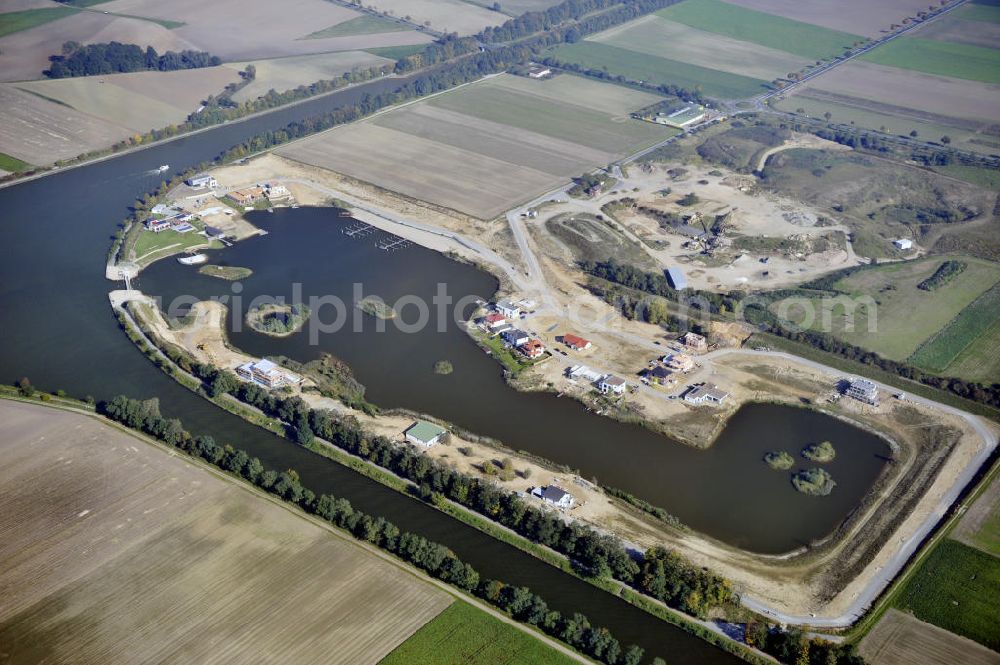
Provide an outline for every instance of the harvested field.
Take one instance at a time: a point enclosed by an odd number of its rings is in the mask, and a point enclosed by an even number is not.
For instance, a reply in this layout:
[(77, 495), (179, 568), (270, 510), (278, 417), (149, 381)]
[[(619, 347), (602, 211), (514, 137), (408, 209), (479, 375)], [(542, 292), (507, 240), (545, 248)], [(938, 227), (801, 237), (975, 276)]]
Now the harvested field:
[(695, 28), (791, 53), (810, 59), (821, 59), (835, 56), (863, 37), (787, 18), (774, 14), (753, 10), (718, 0), (688, 0), (655, 12), (660, 16)]
[(44, 99), (6, 84), (0, 86), (0, 109), (3, 109), (4, 122), (0, 124), (0, 151), (30, 163), (41, 165), (109, 146), (129, 134), (116, 125)]
[[(349, 51), (345, 52), (300, 56), (256, 61), (252, 63), (256, 69), (256, 77), (252, 82), (232, 96), (235, 102), (239, 102), (254, 99), (265, 94), (272, 89), (280, 92), (325, 79), (334, 79), (349, 71), (390, 63), (393, 61), (362, 51)], [(241, 62), (228, 65), (234, 72), (245, 69), (249, 62)]]
[(951, 534), (952, 538), (1000, 558), (1000, 476), (996, 476), (992, 481), (990, 485), (978, 498), (967, 511)]
[(642, 93), (628, 93), (623, 100), (614, 97), (617, 88), (572, 77), (558, 77), (544, 82), (500, 76), (385, 113), (366, 121), (327, 132), (276, 150), (281, 156), (335, 171), (420, 200), (466, 213), (487, 220), (579, 174), (670, 135), (671, 130), (626, 118), (627, 109), (644, 106), (658, 98)]
[(478, 665), (513, 665), (519, 663), (535, 665), (575, 665), (578, 661), (544, 644), (518, 629), (464, 602), (454, 603), (429, 622), (380, 662), (380, 665)]
[(68, 16), (37, 27), (0, 38), (0, 81), (17, 81), (41, 78), (44, 70), (48, 68), (50, 56), (59, 53), (62, 43), (69, 41), (84, 43), (117, 41), (152, 46), (159, 51), (180, 50), (196, 47), (175, 32), (151, 22), (137, 19), (111, 16), (91, 11), (80, 11)]
[(861, 60), (892, 67), (906, 69), (946, 77), (956, 78), (992, 84), (1000, 84), (1000, 49), (973, 45), (966, 43), (958, 43), (905, 36), (882, 45), (860, 57)]
[(210, 95), (219, 95), (227, 85), (239, 81), (239, 76), (235, 70), (225, 66), (167, 72), (147, 71), (101, 76), (82, 77), (20, 83), (16, 87), (57, 102), (120, 127), (122, 136), (182, 122)]
[(876, 3), (869, 0), (840, 0), (836, 2), (828, 2), (824, 0), (728, 0), (731, 4), (835, 30), (874, 38), (878, 37), (894, 23), (900, 23), (903, 18), (915, 15), (916, 11), (926, 10), (928, 3), (922, 0), (880, 0)]
[(369, 123), (362, 123), (329, 132), (275, 151), (281, 156), (344, 174), (417, 199), (468, 213), (483, 219), (493, 218), (523, 199), (530, 198), (532, 191), (547, 191), (561, 180), (552, 175), (481, 155), (475, 152), (447, 146)]
[(364, 14), (362, 15), (309, 34), (307, 38), (311, 39), (333, 37), (374, 34), (411, 29), (406, 24), (378, 16)]
[(960, 11), (935, 20), (919, 30), (919, 36), (924, 39), (931, 39), (962, 44), (966, 44), (986, 48), (996, 48), (1000, 43), (1000, 23), (965, 19), (962, 12)]
[(699, 90), (709, 97), (732, 99), (751, 96), (763, 92), (766, 81), (715, 70), (693, 64), (682, 62), (588, 40), (571, 44), (565, 44), (546, 52), (560, 62), (578, 65), (588, 69), (607, 70), (611, 75), (663, 85), (675, 85), (688, 90)]
[(919, 620), (909, 615), (894, 609), (884, 615), (875, 627), (860, 644), (859, 653), (870, 665), (953, 665), (958, 662), (967, 665), (997, 665), (1000, 661), (1000, 655), (970, 640)]
[(167, 4), (153, 0), (116, 0), (101, 7), (110, 11), (161, 19), (182, 21), (187, 24), (172, 32), (203, 50), (209, 51), (228, 61), (241, 61), (349, 50), (359, 50), (367, 47), (390, 46), (429, 42), (431, 37), (411, 30), (376, 34), (358, 34), (316, 39), (304, 39), (313, 32), (347, 22), (360, 16), (357, 12), (323, 0), (290, 0), (276, 4), (265, 0), (224, 0), (209, 4), (194, 0), (175, 0)]
[(0, 637), (6, 663), (99, 662), (298, 663), (302, 662), (375, 663), (452, 602), (452, 596), (278, 504), (92, 417), (17, 403), (0, 404), (4, 465), (0, 474), (0, 558), (5, 564), (0, 574)]
[(667, 59), (674, 60), (757, 79), (771, 80), (799, 70), (813, 62), (786, 52), (692, 28), (656, 15), (649, 15), (592, 36), (588, 40)]
[(455, 32), (461, 35), (470, 35), (478, 32), (487, 26), (501, 24), (510, 18), (506, 14), (492, 11), (477, 5), (457, 0), (373, 0), (367, 5), (378, 10), (387, 12), (392, 16), (409, 17), (415, 23), (425, 25), (434, 30), (445, 32)]
[[(560, 0), (507, 0), (501, 3), (501, 12), (509, 16), (516, 17), (527, 12), (536, 11), (542, 11), (554, 5), (559, 4)], [(495, 0), (464, 0), (467, 2), (486, 8), (491, 8)]]

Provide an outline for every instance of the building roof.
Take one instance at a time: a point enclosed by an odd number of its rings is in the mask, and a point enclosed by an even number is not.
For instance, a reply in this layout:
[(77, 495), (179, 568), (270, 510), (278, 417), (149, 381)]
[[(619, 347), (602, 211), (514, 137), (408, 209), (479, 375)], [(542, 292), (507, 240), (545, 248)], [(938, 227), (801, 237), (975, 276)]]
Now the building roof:
[(569, 493), (555, 485), (549, 485), (542, 491), (541, 496), (542, 498), (555, 503), (560, 502), (564, 497), (568, 496), (572, 497)]
[(601, 383), (608, 385), (615, 386), (622, 386), (626, 384), (626, 380), (612, 375), (608, 375), (602, 379)]
[(515, 310), (519, 310), (520, 308), (509, 300), (504, 299), (497, 302), (497, 308), (502, 309)]
[(438, 437), (446, 432), (446, 430), (434, 424), (423, 421), (417, 421), (404, 432), (407, 436), (423, 442), (429, 442)]
[(491, 323), (505, 320), (504, 316), (498, 313), (488, 313), (485, 318), (486, 322)]
[(516, 328), (512, 328), (512, 329), (504, 331), (503, 335), (517, 338), (524, 337), (529, 337), (528, 333), (522, 330)]
[(661, 365), (658, 365), (648, 372), (650, 375), (656, 378), (665, 378), (669, 377), (673, 373), (669, 369)]
[(585, 346), (590, 342), (583, 338), (573, 334), (568, 333), (563, 336), (563, 340), (565, 344), (572, 346), (580, 347)]
[(687, 287), (687, 283), (682, 271), (678, 268), (674, 267), (670, 267), (666, 269), (667, 277), (672, 287), (676, 289), (683, 289)]
[(538, 340), (532, 339), (522, 344), (520, 348), (526, 353), (530, 354), (537, 351), (544, 351), (544, 344)]
[(279, 368), (276, 364), (271, 361), (264, 359), (252, 363), (253, 369), (263, 372), (267, 373), (278, 370)]
[(685, 395), (685, 400), (698, 400), (707, 398), (717, 401), (722, 401), (730, 394), (722, 390), (713, 384), (706, 384), (702, 386), (694, 386), (690, 387)]

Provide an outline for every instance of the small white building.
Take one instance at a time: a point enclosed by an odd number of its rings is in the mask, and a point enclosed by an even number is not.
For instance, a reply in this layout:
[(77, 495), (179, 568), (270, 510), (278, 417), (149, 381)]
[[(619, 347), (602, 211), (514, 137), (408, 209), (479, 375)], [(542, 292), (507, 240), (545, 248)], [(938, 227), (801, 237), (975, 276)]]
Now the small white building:
[(531, 494), (544, 502), (559, 508), (569, 509), (574, 505), (575, 499), (572, 495), (556, 485), (550, 485), (543, 487), (537, 487), (532, 490)]
[(602, 394), (614, 393), (615, 394), (623, 394), (627, 386), (627, 383), (625, 379), (611, 375), (606, 375), (598, 382), (597, 386)]
[(520, 316), (521, 311), (520, 307), (509, 300), (504, 299), (497, 302), (496, 307), (497, 311), (506, 318), (516, 318)]
[(186, 180), (185, 184), (194, 189), (214, 188), (218, 187), (218, 182), (212, 175), (202, 173), (194, 176)]
[(571, 379), (582, 379), (591, 382), (597, 382), (602, 378), (602, 374), (584, 365), (574, 365), (567, 369), (566, 372), (567, 377)]
[(879, 402), (878, 388), (876, 384), (870, 380), (856, 377), (852, 377), (848, 379), (848, 384), (845, 393), (849, 397), (874, 406), (878, 406)]
[(713, 384), (704, 384), (689, 387), (684, 393), (683, 398), (686, 402), (694, 404), (701, 404), (709, 402), (720, 404), (729, 396), (729, 393), (725, 392)]
[(903, 238), (892, 241), (894, 245), (898, 250), (904, 251), (912, 249), (913, 244), (912, 240)]
[(301, 377), (280, 367), (271, 361), (264, 359), (245, 363), (236, 368), (236, 373), (239, 378), (270, 388), (278, 388), (288, 385), (296, 385), (302, 382)]
[(406, 440), (426, 448), (429, 448), (439, 443), (447, 433), (446, 430), (434, 424), (423, 421), (417, 421), (404, 432)]

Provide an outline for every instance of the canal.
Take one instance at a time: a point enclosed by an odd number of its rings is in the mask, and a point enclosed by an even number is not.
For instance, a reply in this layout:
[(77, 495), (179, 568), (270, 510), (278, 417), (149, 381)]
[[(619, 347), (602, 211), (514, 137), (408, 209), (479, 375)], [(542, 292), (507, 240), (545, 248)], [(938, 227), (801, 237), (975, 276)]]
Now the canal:
[(160, 181), (147, 173), (165, 162), (178, 171), (214, 158), (217, 154), (251, 135), (399, 84), (382, 80), (354, 89), (111, 159), (0, 189), (0, 246), (3, 260), (0, 265), (0, 376), (5, 382), (28, 376), (38, 387), (106, 399), (120, 392), (135, 397), (159, 397), (164, 415), (181, 418), (190, 431), (210, 434), (220, 441), (233, 441), (272, 468), (296, 468), (306, 486), (348, 498), (356, 507), (375, 515), (385, 515), (406, 529), (445, 544), (484, 575), (531, 588), (562, 612), (583, 611), (595, 624), (607, 626), (622, 642), (640, 644), (650, 657), (658, 654), (671, 663), (721, 665), (740, 661), (705, 642), (652, 617), (622, 601), (398, 493), (231, 416), (174, 383), (140, 354), (120, 331), (106, 300), (111, 284), (104, 279), (104, 258), (117, 224), (128, 214), (128, 205)]

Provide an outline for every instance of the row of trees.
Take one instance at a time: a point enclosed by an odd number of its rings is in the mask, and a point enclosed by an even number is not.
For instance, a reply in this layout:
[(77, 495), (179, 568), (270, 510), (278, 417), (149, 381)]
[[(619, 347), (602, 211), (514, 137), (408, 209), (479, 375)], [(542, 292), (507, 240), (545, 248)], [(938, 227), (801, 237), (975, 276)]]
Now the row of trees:
[(381, 548), (437, 578), (473, 594), (506, 612), (516, 619), (538, 627), (548, 634), (609, 665), (638, 665), (645, 654), (640, 647), (633, 645), (624, 648), (608, 629), (592, 625), (584, 615), (578, 613), (568, 616), (549, 608), (545, 600), (526, 587), (512, 586), (496, 580), (482, 579), (474, 568), (460, 559), (447, 547), (410, 532), (406, 532), (384, 517), (370, 515), (353, 507), (347, 499), (330, 494), (319, 495), (302, 484), (295, 470), (278, 471), (266, 468), (259, 459), (231, 446), (221, 446), (210, 436), (191, 436), (177, 419), (166, 419), (160, 414), (158, 399), (136, 400), (121, 395), (98, 405), (99, 412), (131, 428), (144, 432), (249, 482), (352, 534), (356, 538)]
[(179, 52), (169, 51), (161, 55), (150, 45), (144, 51), (139, 45), (113, 42), (82, 45), (76, 42), (67, 42), (63, 44), (62, 55), (52, 55), (50, 69), (44, 72), (49, 78), (60, 78), (109, 74), (149, 70), (168, 71), (216, 66), (222, 63), (220, 58), (204, 51), (185, 50)]

